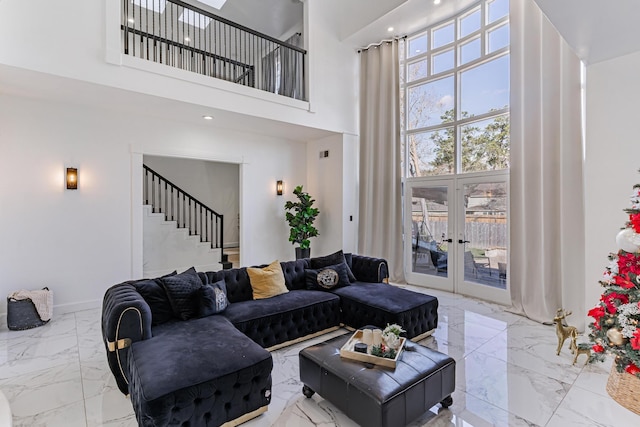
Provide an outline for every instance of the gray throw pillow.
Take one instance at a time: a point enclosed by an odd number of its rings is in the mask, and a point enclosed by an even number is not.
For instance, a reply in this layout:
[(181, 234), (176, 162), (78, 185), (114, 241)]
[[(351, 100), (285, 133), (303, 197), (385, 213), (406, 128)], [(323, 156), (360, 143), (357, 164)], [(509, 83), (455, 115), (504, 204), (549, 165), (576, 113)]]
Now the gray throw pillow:
[(198, 309), (198, 313), (197, 317), (204, 317), (223, 312), (227, 307), (229, 303), (227, 297), (225, 280), (223, 279), (212, 284), (207, 284), (198, 289), (196, 294)]

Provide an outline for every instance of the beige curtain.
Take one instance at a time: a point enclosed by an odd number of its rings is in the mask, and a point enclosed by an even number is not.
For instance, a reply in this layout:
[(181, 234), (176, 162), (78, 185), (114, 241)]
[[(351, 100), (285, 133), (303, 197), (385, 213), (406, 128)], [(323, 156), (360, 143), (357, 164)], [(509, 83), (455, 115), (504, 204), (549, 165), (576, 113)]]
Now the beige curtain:
[(582, 162), (583, 156), (581, 122), (580, 61), (533, 0), (511, 0), (511, 102), (510, 241), (510, 281), (511, 297), (514, 309), (532, 319), (543, 322), (551, 321), (558, 307), (573, 311), (572, 324), (582, 327), (585, 315), (584, 302), (584, 216)]
[(402, 243), (402, 211), (401, 188), (400, 149), (399, 77), (398, 41), (392, 41), (364, 50), (360, 54), (360, 150), (358, 251), (362, 254), (385, 258), (389, 264), (391, 282), (404, 283)]

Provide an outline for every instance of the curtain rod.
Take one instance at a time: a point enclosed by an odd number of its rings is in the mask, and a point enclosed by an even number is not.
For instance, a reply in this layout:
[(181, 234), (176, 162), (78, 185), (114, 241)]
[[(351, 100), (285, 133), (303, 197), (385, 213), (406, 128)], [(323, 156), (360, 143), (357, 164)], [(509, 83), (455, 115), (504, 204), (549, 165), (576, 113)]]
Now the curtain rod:
[(383, 44), (384, 43), (390, 43), (394, 41), (397, 41), (401, 39), (405, 39), (408, 37), (405, 35), (403, 36), (395, 37), (391, 39), (384, 39), (377, 43), (370, 43), (368, 46), (364, 47), (360, 47), (356, 49), (358, 53), (360, 53), (365, 50), (367, 50), (372, 47), (377, 47)]

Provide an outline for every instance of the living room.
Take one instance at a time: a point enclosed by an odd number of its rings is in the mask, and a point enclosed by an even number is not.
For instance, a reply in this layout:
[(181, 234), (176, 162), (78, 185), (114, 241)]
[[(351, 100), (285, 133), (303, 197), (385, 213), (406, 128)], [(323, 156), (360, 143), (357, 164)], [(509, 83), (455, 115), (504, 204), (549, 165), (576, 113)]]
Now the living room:
[[(143, 155), (190, 158), (238, 164), (240, 169), (241, 264), (246, 266), (294, 258), (284, 217), (284, 198), (274, 194), (275, 181), (284, 181), (286, 194), (301, 184), (318, 200), (320, 236), (313, 241), (313, 254), (323, 255), (337, 250), (358, 253), (358, 58), (353, 39), (342, 35), (367, 28), (406, 2), (400, 0), (377, 2), (304, 1), (304, 30), (308, 53), (309, 101), (294, 100), (241, 87), (128, 58), (122, 58), (120, 42), (120, 7), (118, 2), (35, 2), (0, 0), (0, 127), (2, 190), (2, 291), (7, 294), (16, 289), (52, 288), (55, 294), (55, 316), (63, 319), (62, 332), (73, 325), (67, 315), (100, 308), (105, 290), (111, 285), (142, 276), (142, 239), (141, 168)], [(575, 248), (584, 259), (584, 278), (570, 322), (585, 330), (588, 310), (600, 299), (599, 283), (609, 252), (616, 250), (615, 237), (626, 218), (624, 211), (632, 185), (639, 181), (635, 156), (640, 154), (634, 139), (635, 99), (640, 93), (635, 71), (640, 64), (639, 46), (629, 45), (639, 38), (634, 23), (626, 23), (638, 11), (632, 1), (604, 6), (597, 2), (568, 1), (564, 7), (542, 0), (537, 3), (561, 32), (566, 21), (577, 20), (594, 33), (569, 32), (563, 35), (585, 62), (584, 158), (574, 159), (583, 169), (584, 206), (568, 206), (567, 210), (584, 213), (584, 247)], [(64, 168), (77, 167), (80, 181), (78, 191), (64, 190)], [(458, 296), (437, 292), (439, 299), (455, 304)], [(10, 333), (3, 330), (3, 345), (9, 345)], [(318, 152), (329, 150), (329, 158), (318, 158)], [(601, 21), (614, 23), (599, 29)], [(42, 411), (56, 409), (53, 402)]]

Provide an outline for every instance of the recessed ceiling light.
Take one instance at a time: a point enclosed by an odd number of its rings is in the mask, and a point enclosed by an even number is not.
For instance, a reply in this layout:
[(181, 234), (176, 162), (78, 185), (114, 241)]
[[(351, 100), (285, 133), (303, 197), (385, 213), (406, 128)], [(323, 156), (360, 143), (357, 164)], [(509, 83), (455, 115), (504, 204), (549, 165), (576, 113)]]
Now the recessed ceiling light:
[(390, 32), (394, 31), (394, 27), (388, 27), (387, 31)]
[(205, 120), (213, 120), (213, 116), (207, 115), (205, 115), (201, 117)]
[(441, 3), (441, 0), (434, 0), (434, 4), (437, 5)]
[(188, 37), (185, 37), (184, 40), (185, 42), (189, 42), (192, 40)]

